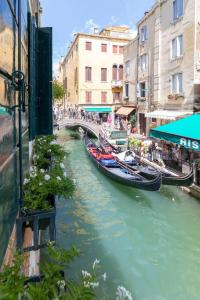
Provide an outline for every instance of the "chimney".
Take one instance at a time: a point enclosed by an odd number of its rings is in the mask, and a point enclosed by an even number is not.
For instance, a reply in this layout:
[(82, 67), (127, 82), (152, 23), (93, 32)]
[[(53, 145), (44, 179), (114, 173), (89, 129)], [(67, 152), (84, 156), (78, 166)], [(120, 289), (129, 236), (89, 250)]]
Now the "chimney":
[(94, 35), (95, 34), (99, 34), (99, 27), (94, 27), (93, 30)]

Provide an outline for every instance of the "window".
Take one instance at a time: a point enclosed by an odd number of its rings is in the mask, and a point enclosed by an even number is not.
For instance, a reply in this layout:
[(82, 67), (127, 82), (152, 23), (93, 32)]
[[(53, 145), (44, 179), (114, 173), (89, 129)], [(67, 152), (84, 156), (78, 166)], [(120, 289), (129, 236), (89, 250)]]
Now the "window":
[(67, 90), (67, 77), (65, 77), (63, 85), (64, 85), (64, 89)]
[(118, 78), (119, 80), (123, 80), (123, 65), (120, 65), (119, 67), (119, 71), (118, 72), (119, 74)]
[(113, 80), (117, 80), (117, 65), (113, 65), (112, 70), (112, 78)]
[(90, 91), (86, 91), (85, 94), (85, 99), (86, 103), (91, 103), (92, 99), (92, 92)]
[(181, 35), (172, 40), (171, 49), (171, 58), (173, 59), (177, 57), (179, 57), (183, 55), (183, 35)]
[(147, 68), (147, 54), (142, 54), (144, 55), (140, 56), (140, 68), (143, 73)]
[(173, 75), (172, 76), (172, 93), (181, 93), (179, 94), (183, 93), (183, 89), (182, 78), (182, 76), (183, 78), (182, 73), (178, 73)]
[(107, 102), (107, 92), (101, 92), (101, 103), (104, 104)]
[(92, 68), (90, 67), (85, 67), (85, 81), (91, 81), (92, 79)]
[(123, 54), (123, 46), (119, 46), (119, 54)]
[(78, 42), (76, 45), (76, 52), (78, 52)]
[(141, 82), (140, 84), (139, 82), (139, 92), (141, 98), (142, 96), (142, 98), (146, 97), (146, 83), (145, 82)]
[(127, 97), (128, 99), (129, 95), (129, 84), (127, 82), (125, 85), (125, 97)]
[(101, 80), (102, 82), (106, 82), (107, 80), (107, 68), (101, 68)]
[(147, 41), (147, 26), (146, 25), (144, 26), (140, 29), (140, 41), (141, 43), (145, 42), (146, 39)]
[(78, 71), (77, 66), (74, 71), (74, 84), (76, 85), (78, 81)]
[(125, 70), (126, 76), (129, 76), (130, 74), (130, 61), (127, 61), (125, 64)]
[(173, 21), (175, 21), (183, 15), (183, 0), (173, 0)]
[(101, 44), (101, 52), (107, 52), (107, 44)]
[(113, 45), (112, 47), (112, 51), (113, 53), (117, 53), (118, 51), (118, 46), (117, 45)]
[(87, 41), (86, 40), (85, 49), (91, 51), (92, 49), (92, 43)]
[(119, 102), (121, 99), (121, 93), (119, 92), (114, 92), (113, 95), (113, 102)]

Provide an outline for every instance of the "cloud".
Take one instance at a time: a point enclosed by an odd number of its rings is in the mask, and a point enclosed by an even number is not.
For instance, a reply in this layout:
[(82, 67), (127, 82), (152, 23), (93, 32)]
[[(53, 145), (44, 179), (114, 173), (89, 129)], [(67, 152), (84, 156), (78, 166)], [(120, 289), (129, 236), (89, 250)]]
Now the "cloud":
[(94, 28), (99, 28), (99, 25), (96, 23), (95, 23), (93, 19), (90, 19), (86, 21), (85, 24), (85, 28), (89, 33), (93, 33)]

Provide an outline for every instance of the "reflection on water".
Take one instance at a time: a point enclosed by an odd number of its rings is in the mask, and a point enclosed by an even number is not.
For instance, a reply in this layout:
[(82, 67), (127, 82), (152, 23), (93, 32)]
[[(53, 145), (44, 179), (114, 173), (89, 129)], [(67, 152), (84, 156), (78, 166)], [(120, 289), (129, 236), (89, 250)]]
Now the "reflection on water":
[(88, 269), (96, 257), (101, 260), (102, 272), (107, 271), (108, 279), (99, 293), (99, 300), (102, 294), (106, 294), (106, 299), (115, 299), (114, 295), (117, 286), (122, 285), (129, 289), (137, 300), (189, 300), (200, 300), (199, 274), (200, 262), (200, 204), (194, 199), (175, 187), (164, 187), (158, 192), (149, 192), (126, 187), (110, 180), (98, 171), (87, 156), (82, 141), (72, 140), (64, 141), (69, 138), (67, 131), (62, 131), (58, 134), (66, 148), (70, 153), (65, 162), (69, 171), (77, 183), (77, 190), (73, 199), (63, 199), (58, 203), (57, 228), (58, 232), (57, 237), (60, 244), (65, 247), (75, 244), (81, 250), (82, 254), (72, 267), (71, 272), (76, 277), (82, 269)]

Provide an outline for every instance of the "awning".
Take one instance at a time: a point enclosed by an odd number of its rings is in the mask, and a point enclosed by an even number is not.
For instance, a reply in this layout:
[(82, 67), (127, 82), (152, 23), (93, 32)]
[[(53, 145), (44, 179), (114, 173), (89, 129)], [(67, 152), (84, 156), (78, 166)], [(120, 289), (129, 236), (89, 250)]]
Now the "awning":
[(116, 113), (117, 115), (128, 116), (131, 112), (135, 110), (135, 108), (133, 107), (127, 107), (124, 106), (120, 107)]
[(84, 110), (88, 112), (93, 112), (106, 113), (110, 112), (113, 110), (109, 107), (85, 107)]
[(167, 120), (176, 120), (176, 118), (192, 114), (194, 112), (190, 111), (186, 111), (182, 112), (177, 111), (163, 110), (156, 110), (156, 111), (145, 113), (145, 117), (149, 118), (153, 118)]
[(194, 114), (190, 116), (161, 126), (155, 128), (150, 130), (150, 136), (156, 138), (177, 144), (189, 149), (196, 150), (200, 151), (200, 114)]

